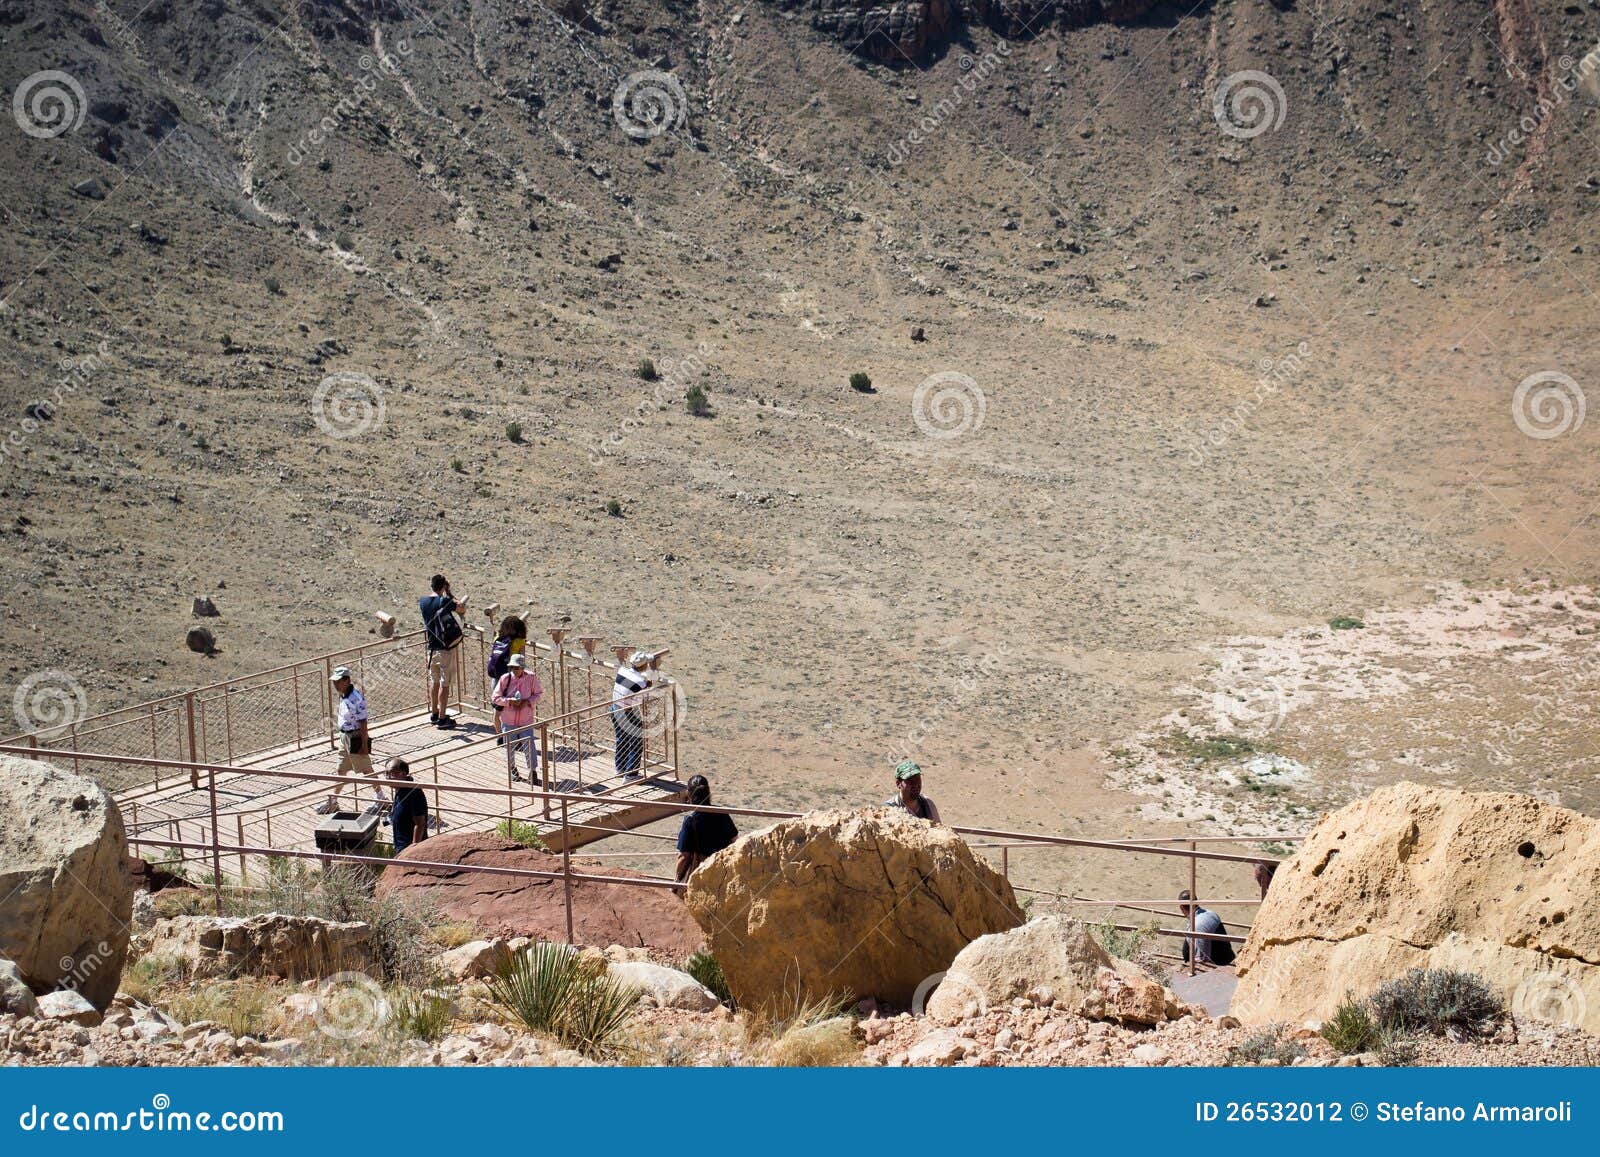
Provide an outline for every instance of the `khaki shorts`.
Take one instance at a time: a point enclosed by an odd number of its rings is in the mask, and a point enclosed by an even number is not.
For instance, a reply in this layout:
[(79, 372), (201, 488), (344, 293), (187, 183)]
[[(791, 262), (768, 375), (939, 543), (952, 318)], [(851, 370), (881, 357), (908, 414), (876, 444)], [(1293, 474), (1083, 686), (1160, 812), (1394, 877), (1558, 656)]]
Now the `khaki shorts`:
[(350, 738), (349, 734), (343, 734), (341, 740), (341, 759), (335, 774), (342, 775), (347, 774), (353, 770), (359, 774), (370, 776), (374, 774), (371, 762), (370, 752), (354, 753), (350, 751)]
[(429, 685), (441, 687), (446, 691), (450, 688), (454, 670), (456, 653), (455, 649), (433, 651), (429, 653), (428, 662)]

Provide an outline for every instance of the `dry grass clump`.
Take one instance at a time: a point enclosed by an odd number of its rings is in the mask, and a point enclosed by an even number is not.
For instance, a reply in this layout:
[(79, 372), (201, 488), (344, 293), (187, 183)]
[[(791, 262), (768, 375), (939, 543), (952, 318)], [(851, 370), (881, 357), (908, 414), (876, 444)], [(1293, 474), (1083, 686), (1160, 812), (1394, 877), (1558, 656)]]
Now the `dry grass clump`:
[(175, 993), (157, 1001), (157, 1006), (186, 1025), (201, 1021), (214, 1021), (232, 1036), (249, 1036), (260, 1040), (282, 1035), (283, 1020), (281, 998), (286, 989), (251, 977), (191, 984)]

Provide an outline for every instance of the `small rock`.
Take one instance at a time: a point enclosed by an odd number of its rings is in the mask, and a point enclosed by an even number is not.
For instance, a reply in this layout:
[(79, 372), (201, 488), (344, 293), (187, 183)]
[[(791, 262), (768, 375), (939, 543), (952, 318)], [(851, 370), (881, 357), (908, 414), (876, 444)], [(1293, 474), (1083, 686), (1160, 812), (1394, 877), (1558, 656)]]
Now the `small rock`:
[(1169, 1054), (1166, 1049), (1152, 1043), (1146, 1043), (1138, 1046), (1133, 1049), (1131, 1054), (1134, 1060), (1146, 1065), (1159, 1065), (1165, 1062)]
[(38, 1000), (23, 979), (17, 964), (9, 960), (0, 959), (0, 1011), (21, 1017), (31, 1017), (39, 1015)]
[(203, 596), (197, 596), (192, 599), (192, 612), (195, 617), (220, 617), (220, 612), (211, 598)]
[(92, 177), (78, 182), (71, 186), (71, 191), (79, 196), (94, 200), (103, 200), (106, 195), (105, 190), (97, 178)]
[(215, 650), (215, 637), (211, 631), (202, 627), (193, 627), (186, 633), (185, 644), (190, 651), (201, 654), (212, 654)]

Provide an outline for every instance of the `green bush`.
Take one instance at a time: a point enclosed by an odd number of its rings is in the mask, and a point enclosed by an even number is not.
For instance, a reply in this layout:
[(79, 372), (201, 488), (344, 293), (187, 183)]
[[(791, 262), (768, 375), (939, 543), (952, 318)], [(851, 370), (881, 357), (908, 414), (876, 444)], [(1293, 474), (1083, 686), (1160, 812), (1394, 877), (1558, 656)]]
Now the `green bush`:
[(1134, 930), (1119, 929), (1109, 918), (1103, 922), (1090, 927), (1091, 935), (1110, 956), (1130, 960), (1155, 937), (1160, 922), (1153, 920)]
[(490, 1002), (531, 1030), (549, 1035), (591, 1057), (611, 1052), (619, 1035), (631, 1020), (639, 995), (636, 990), (618, 983), (603, 970), (590, 971), (570, 946), (540, 941), (513, 957), (508, 965), (487, 981)]
[(541, 836), (538, 826), (533, 823), (517, 820), (500, 820), (495, 829), (495, 834), (518, 843), (531, 850), (546, 852), (551, 850)]
[(733, 1007), (735, 1003), (732, 997), (724, 974), (719, 962), (709, 952), (701, 951), (693, 954), (685, 961), (684, 971), (713, 993), (726, 1005)]
[(864, 393), (871, 392), (873, 388), (869, 375), (863, 372), (858, 371), (850, 374), (849, 383), (853, 390)]
[(652, 359), (644, 357), (639, 364), (638, 371), (639, 378), (648, 382), (657, 381), (660, 375)]
[(1365, 625), (1362, 620), (1349, 616), (1340, 615), (1329, 619), (1329, 627), (1336, 631), (1358, 629), (1364, 629)]
[(1381, 1031), (1411, 1033), (1425, 1031), (1435, 1035), (1466, 1039), (1488, 1035), (1503, 1021), (1507, 1011), (1503, 999), (1481, 976), (1463, 971), (1415, 968), (1403, 976), (1382, 984), (1368, 999), (1373, 1018)]
[(685, 399), (688, 411), (692, 416), (706, 417), (711, 415), (711, 405), (708, 397), (702, 386), (696, 383), (685, 392)]
[(441, 1039), (448, 1030), (453, 1019), (450, 1000), (436, 993), (418, 990), (402, 986), (391, 990), (387, 998), (391, 1011), (390, 1028), (403, 1040), (415, 1039), (431, 1042)]
[(1284, 1039), (1285, 1025), (1275, 1024), (1266, 1027), (1250, 1036), (1230, 1049), (1225, 1064), (1234, 1067), (1256, 1065), (1271, 1061), (1286, 1067), (1296, 1060), (1309, 1054), (1301, 1042)]
[(1372, 1051), (1377, 1046), (1380, 1035), (1378, 1026), (1367, 1003), (1348, 994), (1320, 1029), (1322, 1036), (1341, 1054), (1348, 1055)]
[(514, 444), (521, 444), (523, 440), (523, 428), (520, 422), (513, 421), (507, 424), (505, 431), (507, 437), (510, 442)]
[(613, 498), (605, 504), (605, 511), (609, 516), (619, 518), (623, 517), (624, 512), (621, 504), (618, 500)]

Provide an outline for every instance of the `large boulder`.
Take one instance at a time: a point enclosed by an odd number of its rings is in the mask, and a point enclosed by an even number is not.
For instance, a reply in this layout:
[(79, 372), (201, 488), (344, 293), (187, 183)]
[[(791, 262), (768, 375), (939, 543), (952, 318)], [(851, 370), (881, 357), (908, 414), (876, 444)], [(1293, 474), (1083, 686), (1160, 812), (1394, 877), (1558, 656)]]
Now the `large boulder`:
[(1109, 956), (1081, 922), (1054, 915), (1039, 917), (1012, 931), (979, 937), (958, 954), (926, 1003), (926, 1013), (939, 1021), (954, 1022), (1009, 1003), (1015, 997), (1030, 997), (1093, 1019), (1113, 1020), (1132, 1025), (1153, 1025), (1188, 1014), (1189, 1008), (1132, 962)]
[(1475, 971), (1500, 988), (1518, 1016), (1569, 1022), (1600, 1033), (1600, 821), (1520, 794), (1457, 791), (1402, 782), (1322, 818), (1295, 857), (1279, 868), (1237, 961), (1240, 982), (1229, 1011), (1246, 1022), (1323, 1020), (1348, 992), (1360, 996), (1417, 966)]
[(899, 810), (882, 809), (818, 811), (743, 837), (699, 867), (690, 878), (685, 902), (707, 936), (735, 999), (747, 1008), (795, 997), (850, 996), (909, 1006), (923, 980), (944, 969), (974, 938), (1017, 926), (1024, 918), (1009, 882), (949, 828), (916, 819)]
[(38, 994), (62, 988), (74, 988), (98, 1009), (106, 1008), (116, 993), (127, 952), (133, 888), (128, 872), (126, 841), (122, 818), (111, 796), (96, 782), (41, 762), (0, 756), (0, 907), (0, 957), (13, 961), (27, 984)]
[[(559, 873), (563, 864), (560, 855), (529, 850), (510, 840), (485, 833), (464, 833), (432, 838), (407, 848), (386, 866), (375, 890), (378, 897), (408, 896), (439, 911), (446, 918), (464, 921), (496, 936), (566, 941), (566, 921), (563, 881), (477, 872), (479, 867), (509, 867)], [(675, 893), (662, 887), (579, 882), (572, 887), (574, 937), (578, 944), (648, 946), (676, 955), (688, 955), (699, 949), (705, 940)], [(642, 879), (646, 877), (603, 861), (572, 860), (573, 872)], [(446, 870), (410, 866), (413, 860), (457, 865)]]
[(161, 919), (151, 932), (147, 958), (164, 961), (190, 977), (203, 978), (250, 975), (294, 980), (317, 979), (348, 971), (369, 971), (374, 968), (370, 925), (358, 922), (336, 922), (314, 917), (267, 913), (244, 918), (189, 915)]

